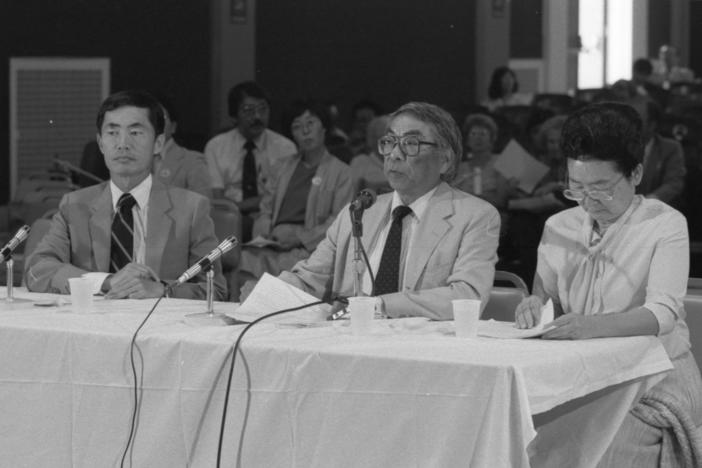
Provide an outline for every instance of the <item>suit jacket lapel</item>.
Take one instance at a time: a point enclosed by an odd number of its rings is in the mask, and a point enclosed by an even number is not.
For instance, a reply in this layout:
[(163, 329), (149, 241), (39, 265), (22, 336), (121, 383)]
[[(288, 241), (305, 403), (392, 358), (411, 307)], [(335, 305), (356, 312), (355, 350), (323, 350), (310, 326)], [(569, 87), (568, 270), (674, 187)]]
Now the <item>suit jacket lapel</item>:
[[(454, 210), (451, 202), (453, 195), (448, 185), (441, 183), (432, 197), (427, 208), (424, 212), (423, 216), (416, 228), (417, 229), (413, 236), (415, 240), (412, 251), (405, 260), (405, 286), (415, 290), (421, 274), (424, 270), (430, 257), (450, 227), (446, 219), (454, 215)], [(419, 246), (416, 240), (421, 240)]]
[(172, 204), (167, 192), (166, 187), (159, 181), (153, 179), (153, 183), (149, 199), (146, 244), (145, 259), (146, 265), (152, 268), (156, 273), (160, 275), (160, 267), (169, 233), (171, 229), (172, 221), (171, 217), (168, 213), (172, 208)]
[(299, 155), (298, 155), (289, 161), (282, 170), (276, 189), (272, 218), (271, 229), (275, 224), (278, 217), (281, 205), (287, 191), (290, 180), (297, 165), (301, 158)]
[(100, 195), (91, 206), (90, 211), (89, 232), (96, 271), (109, 272), (111, 237), (111, 230), (113, 211), (110, 187), (109, 182), (104, 184), (104, 189)]

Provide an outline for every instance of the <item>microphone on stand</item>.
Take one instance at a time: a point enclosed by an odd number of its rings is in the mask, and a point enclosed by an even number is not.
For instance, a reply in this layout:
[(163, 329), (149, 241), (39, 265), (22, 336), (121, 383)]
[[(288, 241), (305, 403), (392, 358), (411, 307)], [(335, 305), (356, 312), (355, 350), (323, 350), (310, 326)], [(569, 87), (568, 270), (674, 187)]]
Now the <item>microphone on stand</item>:
[(377, 197), (376, 193), (372, 190), (368, 189), (363, 189), (357, 193), (354, 199), (350, 205), (350, 211), (362, 211), (367, 209), (375, 203)]
[(25, 225), (20, 228), (5, 246), (0, 251), (0, 263), (8, 261), (11, 257), (13, 252), (28, 236), (30, 230), (30, 226)]
[(213, 263), (215, 261), (238, 244), (236, 237), (232, 235), (223, 240), (220, 244), (207, 255), (194, 264), (187, 270), (171, 285), (168, 287), (172, 288), (181, 284), (196, 276), (203, 271), (208, 269)]

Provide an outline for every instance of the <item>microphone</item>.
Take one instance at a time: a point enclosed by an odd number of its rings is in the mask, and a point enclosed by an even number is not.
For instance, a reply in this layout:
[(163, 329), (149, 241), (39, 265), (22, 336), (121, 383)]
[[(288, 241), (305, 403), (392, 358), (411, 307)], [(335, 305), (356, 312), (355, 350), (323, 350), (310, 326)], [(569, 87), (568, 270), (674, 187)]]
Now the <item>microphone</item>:
[(171, 288), (182, 284), (200, 273), (210, 267), (213, 263), (215, 261), (238, 244), (236, 237), (232, 235), (223, 240), (219, 245), (206, 256), (201, 259), (182, 274), (170, 287)]
[(350, 205), (350, 210), (355, 212), (362, 211), (367, 209), (375, 203), (377, 197), (376, 193), (372, 190), (368, 189), (363, 189), (357, 193), (354, 199)]
[(20, 228), (5, 246), (0, 251), (0, 263), (7, 261), (10, 259), (13, 252), (27, 237), (30, 230), (29, 225), (25, 225)]

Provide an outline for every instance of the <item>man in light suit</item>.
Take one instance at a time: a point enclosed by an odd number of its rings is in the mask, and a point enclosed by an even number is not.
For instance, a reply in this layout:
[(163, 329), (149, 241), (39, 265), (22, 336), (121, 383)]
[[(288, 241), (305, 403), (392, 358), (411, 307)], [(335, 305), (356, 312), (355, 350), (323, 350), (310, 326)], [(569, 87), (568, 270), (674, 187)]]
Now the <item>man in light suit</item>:
[[(363, 230), (362, 243), (366, 248), (376, 284), (371, 284), (369, 272), (364, 268), (361, 291), (368, 296), (376, 292), (384, 314), (389, 317), (420, 316), (443, 320), (453, 318), (451, 299), (474, 298), (486, 303), (493, 282), (500, 223), (499, 215), (494, 207), (474, 196), (452, 188), (446, 183), (454, 177), (462, 151), (460, 131), (448, 113), (434, 105), (414, 102), (402, 106), (392, 114), (387, 134), (379, 140), (379, 151), (384, 157), (384, 171), (394, 192), (382, 195), (363, 215)], [(323, 240), (309, 258), (298, 263), (288, 272), (282, 272), (280, 278), (321, 298), (331, 299), (335, 296), (354, 296), (354, 249), (349, 209), (342, 209)], [(391, 213), (401, 204), (412, 209), (401, 221), (401, 249), (398, 279), (393, 292), (377, 294), (388, 239), (394, 222)], [(250, 291), (251, 284), (244, 288), (244, 295)]]
[[(68, 293), (68, 279), (90, 272), (100, 272), (93, 276), (95, 292), (104, 292), (108, 298), (136, 298), (159, 297), (164, 293), (166, 283), (174, 280), (192, 264), (215, 248), (218, 244), (209, 214), (209, 201), (201, 195), (179, 188), (169, 188), (150, 176), (154, 155), (162, 149), (164, 121), (162, 108), (154, 97), (142, 91), (123, 91), (110, 96), (102, 103), (97, 120), (97, 140), (110, 172), (110, 181), (67, 194), (63, 199), (49, 231), (28, 259), (25, 280), (30, 291)], [(131, 209), (133, 220), (133, 248), (125, 265), (116, 269), (113, 256), (114, 242), (113, 224), (118, 199), (129, 194), (135, 203)], [(205, 279), (203, 274), (189, 282), (174, 288), (172, 296), (186, 298), (205, 298)], [(225, 298), (226, 288), (218, 261), (215, 265), (215, 298)]]

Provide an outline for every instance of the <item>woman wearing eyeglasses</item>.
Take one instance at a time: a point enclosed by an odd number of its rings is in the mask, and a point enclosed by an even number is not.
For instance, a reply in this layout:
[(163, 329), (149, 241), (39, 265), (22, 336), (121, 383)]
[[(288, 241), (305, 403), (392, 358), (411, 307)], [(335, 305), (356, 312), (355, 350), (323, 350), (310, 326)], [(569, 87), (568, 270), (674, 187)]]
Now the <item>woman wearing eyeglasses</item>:
[(352, 199), (352, 181), (348, 166), (329, 153), (325, 144), (325, 137), (331, 121), (325, 106), (315, 100), (294, 102), (288, 113), (290, 131), (298, 147), (298, 154), (282, 163), (276, 170), (266, 185), (260, 204), (260, 214), (253, 225), (253, 237), (259, 247), (250, 246), (243, 248), (240, 267), (240, 281), (258, 279), (265, 272), (275, 275), (291, 267), (298, 261), (308, 257), (323, 237), (327, 229), (340, 209)]
[[(618, 103), (599, 103), (584, 108), (570, 116), (563, 127), (562, 148), (567, 159), (568, 187), (564, 192), (564, 197), (577, 201), (579, 206), (558, 213), (547, 221), (538, 251), (538, 264), (532, 294), (516, 308), (516, 324), (521, 328), (531, 328), (539, 321), (543, 304), (549, 299), (553, 300), (557, 318), (548, 325), (554, 328), (543, 335), (544, 339), (581, 339), (618, 336), (658, 335), (675, 367), (660, 383), (647, 392), (626, 417), (598, 466), (635, 466), (657, 466), (662, 456), (684, 456), (671, 441), (702, 430), (702, 383), (697, 365), (690, 352), (689, 333), (684, 320), (683, 298), (686, 293), (689, 264), (689, 245), (686, 221), (683, 215), (662, 202), (634, 194), (642, 175), (642, 123), (634, 108)], [(683, 418), (678, 420), (675, 432), (663, 422), (667, 419), (647, 404), (650, 398), (657, 398)]]

